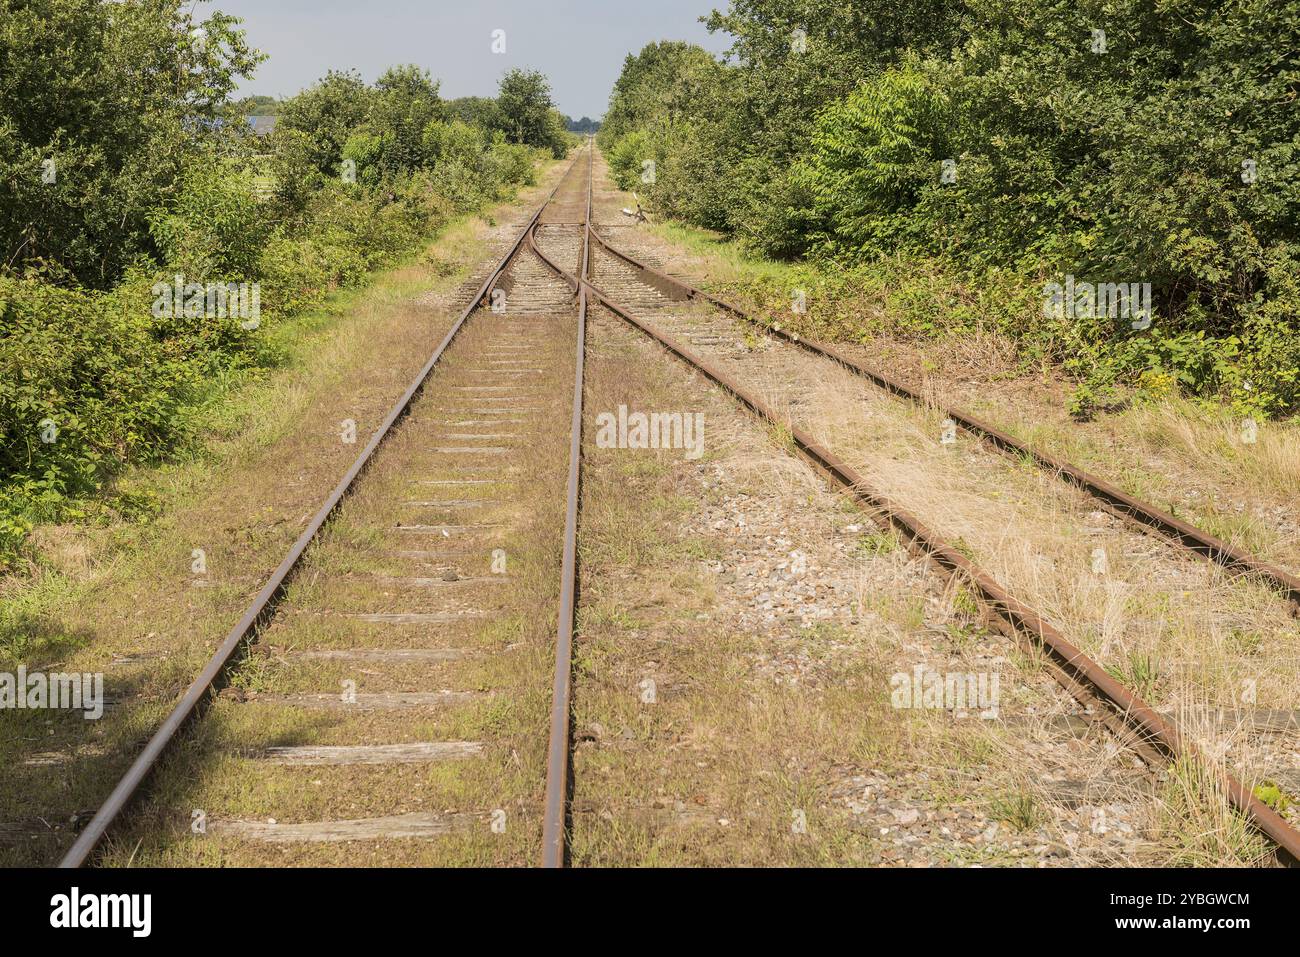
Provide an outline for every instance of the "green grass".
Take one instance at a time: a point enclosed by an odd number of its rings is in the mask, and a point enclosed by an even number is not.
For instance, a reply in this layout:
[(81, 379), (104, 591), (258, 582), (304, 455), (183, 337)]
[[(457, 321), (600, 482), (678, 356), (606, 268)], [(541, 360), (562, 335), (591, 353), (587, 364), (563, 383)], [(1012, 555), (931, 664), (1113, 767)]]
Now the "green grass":
[(1151, 656), (1133, 651), (1120, 663), (1106, 665), (1105, 671), (1148, 702), (1154, 699), (1159, 689), (1162, 677), (1158, 664)]
[(1023, 832), (1031, 830), (1043, 821), (1044, 815), (1034, 795), (1029, 792), (1018, 792), (1013, 794), (1003, 795), (995, 798), (990, 802), (989, 813), (992, 818), (1005, 823), (1016, 831)]

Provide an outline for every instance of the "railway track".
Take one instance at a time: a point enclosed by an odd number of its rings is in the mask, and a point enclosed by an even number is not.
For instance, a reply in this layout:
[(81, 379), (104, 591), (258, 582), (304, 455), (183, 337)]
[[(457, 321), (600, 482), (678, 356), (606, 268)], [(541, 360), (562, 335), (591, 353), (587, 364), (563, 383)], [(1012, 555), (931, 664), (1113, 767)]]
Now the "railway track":
[[(941, 572), (973, 586), (986, 612), (1003, 632), (1048, 655), (1055, 678), (1124, 742), (1151, 763), (1201, 757), (1197, 747), (1172, 716), (1159, 713), (1076, 645), (1044, 615), (1021, 600), (968, 556), (967, 551), (872, 487), (867, 478), (791, 416), (790, 405), (780, 407), (716, 360), (688, 347), (680, 338), (687, 335), (718, 354), (739, 338), (733, 329), (715, 322), (718, 313), (767, 332), (771, 326), (620, 249), (593, 227), (589, 235), (598, 253), (593, 280), (581, 283), (593, 300), (730, 393), (745, 407), (767, 422), (787, 428), (794, 446), (869, 510), (882, 526), (899, 534)], [(1032, 448), (958, 409), (940, 409), (940, 413), (1002, 452), (1023, 455), (1039, 467), (1079, 488), (1122, 519), (1233, 571), (1260, 577), (1281, 593), (1294, 609), (1300, 580), (1119, 490), (1116, 486)], [(1227, 799), (1278, 847), (1283, 860), (1300, 861), (1300, 833), (1232, 774), (1224, 772), (1220, 782)], [(833, 349), (776, 329), (777, 340), (837, 364), (916, 404), (923, 400), (916, 392)], [(705, 314), (675, 312), (670, 306), (687, 301), (706, 307)], [(793, 377), (786, 374), (773, 390), (780, 395), (795, 391)], [(565, 273), (554, 258), (547, 263), (560, 274)]]
[[(1115, 484), (1022, 441), (969, 412), (953, 406), (937, 404), (936, 413), (999, 452), (1022, 459), (1086, 493), (1108, 512), (1140, 529), (1156, 534), (1192, 553), (1239, 573), (1259, 576), (1288, 600), (1293, 614), (1300, 614), (1300, 579), (1283, 568), (1263, 560), (1151, 504), (1123, 491)], [(648, 286), (673, 300), (700, 300), (769, 337), (829, 360), (876, 385), (884, 391), (923, 408), (930, 403), (921, 393), (883, 371), (858, 360), (835, 347), (799, 336), (781, 327), (779, 322), (767, 322), (720, 298), (632, 256), (611, 244), (597, 229), (591, 233), (600, 250), (632, 269)]]
[[(773, 362), (777, 385), (756, 388), (721, 360), (739, 322), (793, 350), (872, 382), (894, 396), (921, 405), (919, 393), (831, 347), (802, 340), (632, 255), (613, 234), (628, 231), (593, 222), (594, 148), (583, 154), (491, 270), (424, 367), (246, 612), (67, 853), (62, 866), (80, 866), (111, 843), (119, 856), (170, 820), (173, 832), (152, 851), (161, 863), (204, 859), (214, 845), (309, 848), (367, 841), (377, 849), (367, 863), (566, 863), (571, 781), (573, 644), (577, 595), (585, 350), (589, 308), (599, 307), (708, 378), (760, 419), (788, 430), (793, 447), (938, 571), (968, 585), (997, 629), (1048, 658), (1052, 675), (1124, 744), (1152, 763), (1197, 757), (1197, 746), (1171, 715), (1160, 713), (971, 557), (968, 550), (896, 503), (819, 434), (795, 421), (791, 365)], [(1107, 512), (1230, 570), (1264, 579), (1294, 605), (1300, 590), (1296, 578), (954, 408), (938, 412), (997, 451), (1022, 457), (1095, 499)], [(322, 820), (281, 824), (275, 807), (253, 807), (259, 794), (274, 794), (274, 771), (227, 806), (247, 808), (238, 817), (201, 808), (204, 830), (175, 831), (181, 780), (199, 768), (207, 795), (239, 795), (250, 765), (319, 775), (326, 797), (301, 804), (334, 812)], [(383, 806), (403, 784), (402, 767), (498, 767), (498, 772), (462, 773), (436, 812)], [(1222, 774), (1222, 792), (1291, 862), (1300, 857), (1300, 833), (1231, 774)], [(550, 680), (545, 713), (528, 711), (501, 736), (442, 736), (412, 731), (500, 728), (493, 699), (541, 700), (542, 674)], [(265, 734), (245, 748), (239, 734), (263, 721), (288, 736), (328, 713), (327, 743), (273, 744)], [(433, 859), (390, 851), (410, 837), (433, 837), (460, 850)], [(251, 662), (280, 673), (271, 693), (228, 679)], [(514, 640), (476, 648), (467, 634), (499, 621)], [(464, 686), (444, 688), (446, 663), (470, 661)], [(528, 488), (546, 505), (531, 516), (514, 507)], [(394, 772), (372, 789), (357, 766)], [(537, 616), (539, 598), (555, 609), (553, 632), (549, 615)], [(290, 853), (287, 862), (318, 862), (310, 852)], [(236, 716), (269, 707), (270, 719)], [(510, 656), (522, 653), (534, 666), (521, 668)], [(377, 812), (344, 817), (348, 806)]]
[[(325, 848), (360, 842), (374, 849), (373, 863), (531, 863), (546, 833), (547, 863), (562, 861), (569, 640), (573, 622), (578, 463), (585, 301), (531, 253), (534, 229), (542, 225), (553, 243), (571, 243), (570, 269), (584, 269), (590, 155), (578, 159), (484, 278), (447, 334), (235, 626), (63, 857), (64, 868), (120, 853), (171, 864), (214, 860), (333, 862)], [(538, 794), (541, 774), (523, 771), (542, 759), (539, 715), (532, 733), (499, 732), (503, 702), (540, 699), (542, 675), (554, 678), (555, 719), (551, 723), (551, 778), (562, 785)], [(423, 787), (412, 770), (444, 766), (451, 769), (436, 812), (405, 790)], [(404, 856), (400, 848), (432, 836), (458, 848), (439, 857)], [(538, 599), (558, 605), (558, 643), (539, 633)], [(295, 789), (321, 789), (296, 803), (282, 792), (286, 774)], [(572, 415), (562, 412), (573, 375)], [(197, 775), (204, 783), (197, 793), (185, 783)], [(564, 536), (558, 566), (552, 545)]]

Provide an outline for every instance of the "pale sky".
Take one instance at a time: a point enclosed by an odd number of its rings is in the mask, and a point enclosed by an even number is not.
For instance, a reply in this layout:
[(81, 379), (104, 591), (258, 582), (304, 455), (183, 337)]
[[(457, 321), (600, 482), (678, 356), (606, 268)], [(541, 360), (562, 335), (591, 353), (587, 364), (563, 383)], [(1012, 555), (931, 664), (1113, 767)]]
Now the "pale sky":
[[(416, 63), (441, 82), (441, 93), (446, 99), (469, 95), (495, 96), (500, 75), (512, 67), (539, 69), (550, 78), (557, 107), (574, 118), (602, 116), (625, 56), (658, 39), (687, 40), (719, 53), (731, 45), (727, 34), (710, 35), (698, 19), (715, 7), (726, 8), (724, 0), (392, 0), (202, 0), (193, 11), (200, 20), (216, 9), (242, 18), (250, 43), (271, 55), (239, 94), (291, 95), (323, 76), (328, 69), (356, 68), (369, 83), (392, 64)], [(505, 30), (506, 53), (492, 53), (493, 30)]]

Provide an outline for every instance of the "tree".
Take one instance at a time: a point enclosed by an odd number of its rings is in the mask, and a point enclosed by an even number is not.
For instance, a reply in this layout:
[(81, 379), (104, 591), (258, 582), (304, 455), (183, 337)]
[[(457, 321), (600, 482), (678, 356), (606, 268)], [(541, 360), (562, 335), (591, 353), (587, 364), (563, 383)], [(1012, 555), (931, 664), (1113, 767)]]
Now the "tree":
[(308, 163), (326, 177), (338, 177), (343, 157), (343, 148), (352, 132), (368, 118), (371, 111), (372, 93), (356, 71), (330, 71), (321, 81), (283, 103), (275, 133), (277, 137), (294, 139)]
[(231, 111), (233, 116), (276, 116), (279, 110), (280, 102), (275, 97), (263, 95), (254, 95), (245, 98), (235, 103)]
[(182, 10), (182, 0), (160, 0), (147, 4), (109, 4), (91, 0), (0, 0), (0, 180), (8, 193), (0, 208), (0, 266), (18, 267), (28, 262), (57, 260), (77, 281), (102, 288), (112, 284), (132, 259), (155, 252), (148, 226), (149, 210), (175, 189), (185, 164), (201, 144), (231, 133), (222, 117), (230, 91), (265, 58), (249, 48), (235, 18), (219, 13), (199, 22)]
[(600, 121), (595, 121), (585, 115), (580, 120), (576, 120), (566, 115), (563, 118), (566, 129), (570, 132), (582, 134), (586, 134), (599, 132), (602, 125)]
[[(610, 158), (611, 166), (623, 186), (649, 193), (657, 209), (716, 229), (731, 230), (733, 212), (751, 191), (736, 181), (748, 140), (753, 136), (736, 110), (726, 84), (735, 72), (725, 69), (709, 52), (688, 43), (666, 41), (647, 45), (641, 52), (626, 58), (623, 71), (615, 85), (598, 140)], [(655, 163), (653, 182), (643, 179), (647, 161)]]
[(506, 131), (506, 121), (497, 100), (489, 97), (467, 96), (447, 101), (446, 106), (449, 115), (471, 125), (475, 125), (488, 132)]
[(390, 144), (386, 158), (389, 171), (414, 168), (423, 164), (422, 139), (425, 128), (431, 123), (444, 121), (447, 113), (439, 95), (439, 84), (431, 79), (428, 72), (411, 65), (390, 68), (376, 82), (368, 124), (372, 133), (389, 138)]
[(561, 119), (553, 104), (550, 86), (544, 75), (537, 71), (513, 69), (505, 74), (500, 82), (497, 103), (502, 115), (506, 134), (511, 142), (550, 149), (557, 158), (562, 157), (567, 150)]
[(817, 111), (831, 101), (848, 94), (862, 81), (899, 61), (906, 54), (948, 53), (962, 35), (959, 13), (965, 5), (936, 0), (853, 0), (849, 2), (808, 2), (804, 0), (733, 0), (725, 14), (715, 10), (703, 20), (710, 32), (724, 31), (735, 38), (726, 57), (740, 76), (732, 91), (736, 113), (745, 118), (747, 155), (770, 158), (777, 167), (803, 148)]
[(609, 107), (601, 127), (602, 142), (610, 143), (629, 132), (660, 122), (671, 124), (687, 118), (697, 118), (712, 111), (716, 103), (716, 77), (719, 67), (713, 56), (700, 47), (680, 41), (663, 41), (649, 44), (636, 55), (628, 55), (611, 94)]

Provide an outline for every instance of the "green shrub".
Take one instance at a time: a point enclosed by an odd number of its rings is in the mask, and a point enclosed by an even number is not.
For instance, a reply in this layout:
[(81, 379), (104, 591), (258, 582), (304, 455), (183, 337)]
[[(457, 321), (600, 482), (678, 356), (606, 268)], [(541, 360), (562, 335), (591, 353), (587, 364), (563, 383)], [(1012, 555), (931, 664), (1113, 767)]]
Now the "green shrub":
[(169, 269), (185, 274), (192, 281), (240, 282), (255, 279), (262, 249), (269, 231), (269, 222), (256, 196), (252, 173), (205, 158), (190, 165), (180, 182), (176, 198), (166, 206), (155, 209), (149, 226), (159, 253)]
[(878, 74), (845, 99), (828, 107), (818, 117), (808, 158), (797, 166), (795, 176), (811, 196), (816, 222), (825, 224), (825, 240), (834, 250), (851, 250), (858, 255), (870, 257), (896, 250), (909, 231), (911, 212), (929, 187), (940, 180), (940, 158), (948, 156), (947, 133), (950, 116), (943, 94), (924, 72), (914, 66)]
[(649, 134), (643, 130), (636, 130), (617, 140), (609, 151), (607, 159), (611, 173), (621, 189), (628, 190), (639, 189), (645, 160), (653, 158), (649, 145), (650, 141)]
[(484, 172), (488, 179), (498, 185), (498, 192), (501, 188), (523, 185), (534, 185), (536, 181), (533, 150), (527, 147), (498, 140), (494, 141), (484, 157)]
[(30, 520), (58, 519), (71, 498), (94, 491), (105, 478), (127, 461), (159, 461), (178, 445), (187, 432), (186, 408), (198, 384), (197, 369), (186, 357), (183, 343), (157, 339), (144, 295), (125, 296), (59, 288), (34, 275), (22, 278), (0, 276), (0, 490), (0, 540), (0, 560), (8, 554)]
[[(871, 315), (840, 298), (823, 305), (822, 323), (852, 339), (883, 323), (894, 333), (935, 335), (994, 328), (1015, 342), (1023, 359), (1052, 358), (1079, 380), (1074, 409), (1082, 414), (1130, 394), (1175, 389), (1274, 416), (1300, 412), (1300, 113), (1288, 51), (1300, 48), (1300, 0), (1157, 4), (1125, 0), (1103, 7), (1028, 0), (971, 0), (957, 7), (928, 1), (903, 7), (877, 0), (840, 7), (782, 0), (736, 0), (706, 21), (734, 38), (723, 61), (687, 44), (653, 43), (625, 61), (599, 138), (621, 187), (635, 187), (642, 159), (654, 159), (658, 178), (647, 190), (655, 211), (723, 232), (772, 257), (810, 256), (826, 273), (851, 275), (879, 309)], [(1154, 316), (1150, 329), (1133, 329), (1127, 321), (1043, 316), (1042, 286), (1069, 274), (1086, 283), (1150, 283)], [(858, 316), (858, 326), (825, 313)]]

